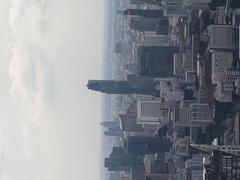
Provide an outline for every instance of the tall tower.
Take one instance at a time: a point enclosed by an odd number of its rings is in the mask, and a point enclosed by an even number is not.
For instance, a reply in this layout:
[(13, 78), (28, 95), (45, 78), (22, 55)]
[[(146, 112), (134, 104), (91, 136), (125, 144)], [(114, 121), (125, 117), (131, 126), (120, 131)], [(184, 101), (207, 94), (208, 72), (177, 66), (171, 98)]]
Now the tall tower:
[(119, 123), (115, 121), (105, 121), (100, 123), (103, 127), (107, 128), (111, 128), (116, 129), (114, 128), (119, 128)]
[(172, 143), (170, 139), (164, 137), (162, 138), (151, 137), (133, 136), (129, 136), (125, 139), (124, 144), (124, 146), (126, 153), (133, 155), (141, 155), (150, 154), (154, 154), (157, 152), (169, 152), (170, 148), (172, 147)]
[(124, 15), (128, 15), (131, 16), (131, 15), (144, 17), (149, 18), (159, 18), (163, 16), (163, 12), (162, 10), (158, 10), (142, 9), (128, 9), (124, 11)]
[(129, 24), (130, 28), (136, 31), (144, 32), (145, 31), (155, 31), (157, 30), (158, 22), (159, 24), (159, 19), (157, 18), (148, 18), (140, 16), (131, 16), (129, 19)]
[(130, 0), (130, 3), (133, 4), (154, 4), (161, 5), (162, 4), (162, 0)]
[(154, 80), (152, 79), (140, 79), (136, 80), (121, 81), (109, 80), (89, 80), (87, 85), (88, 89), (94, 90), (95, 91), (99, 91), (108, 94), (140, 94), (156, 96), (159, 94), (157, 90), (155, 90), (154, 84)]

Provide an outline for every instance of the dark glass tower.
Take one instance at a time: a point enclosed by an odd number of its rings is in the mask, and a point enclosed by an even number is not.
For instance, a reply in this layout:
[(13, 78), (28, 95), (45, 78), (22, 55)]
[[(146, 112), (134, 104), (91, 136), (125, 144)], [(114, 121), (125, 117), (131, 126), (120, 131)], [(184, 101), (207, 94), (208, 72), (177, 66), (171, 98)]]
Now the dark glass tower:
[(159, 18), (163, 16), (163, 11), (161, 10), (157, 10), (141, 9), (128, 9), (124, 11), (124, 15), (129, 15), (129, 16), (133, 15), (136, 16), (140, 16), (150, 18)]
[(162, 4), (162, 0), (130, 0), (130, 3), (133, 4), (156, 4), (161, 5)]
[(108, 94), (140, 94), (147, 95), (158, 96), (159, 92), (155, 90), (154, 83), (153, 79), (140, 79), (138, 80), (119, 81), (111, 80), (89, 80), (87, 85), (88, 89), (94, 90), (95, 91), (99, 91)]
[(139, 164), (143, 164), (143, 159), (135, 156), (129, 155), (125, 153), (122, 147), (113, 147), (113, 149), (111, 153), (108, 158), (105, 158), (104, 163), (104, 167), (108, 168), (108, 171), (129, 171), (134, 167), (138, 166)]
[(125, 139), (124, 146), (125, 150), (127, 154), (136, 155), (154, 154), (157, 152), (169, 152), (171, 147), (172, 147), (172, 142), (167, 138), (146, 137), (134, 136), (129, 136)]

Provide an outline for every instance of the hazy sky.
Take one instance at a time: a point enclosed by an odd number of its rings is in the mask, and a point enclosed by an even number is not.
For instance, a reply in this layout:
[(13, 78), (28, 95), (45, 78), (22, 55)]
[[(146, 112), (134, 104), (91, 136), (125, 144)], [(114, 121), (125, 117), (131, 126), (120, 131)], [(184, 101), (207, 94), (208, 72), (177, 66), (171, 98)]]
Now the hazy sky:
[(8, 0), (0, 0), (0, 47), (1, 51), (0, 70), (0, 164), (0, 180), (78, 180), (83, 179), (100, 180), (100, 129), (99, 125), (100, 117), (100, 94), (87, 90), (86, 85), (88, 79), (101, 79), (103, 32), (103, 0)]

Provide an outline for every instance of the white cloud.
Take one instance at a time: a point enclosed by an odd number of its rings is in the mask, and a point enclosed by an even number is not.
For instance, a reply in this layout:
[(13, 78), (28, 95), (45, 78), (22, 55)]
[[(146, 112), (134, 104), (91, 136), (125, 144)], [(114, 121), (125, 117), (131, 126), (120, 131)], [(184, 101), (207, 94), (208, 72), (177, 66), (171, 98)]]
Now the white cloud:
[(12, 40), (9, 47), (12, 54), (9, 67), (9, 75), (11, 79), (11, 84), (10, 95), (16, 107), (16, 111), (21, 111), (22, 116), (8, 124), (12, 130), (8, 138), (11, 143), (8, 144), (8, 151), (6, 158), (5, 176), (10, 180), (18, 178), (26, 180), (43, 179), (56, 180), (88, 178), (93, 180), (99, 178), (97, 173), (91, 173), (93, 167), (99, 173), (97, 160), (99, 159), (98, 144), (98, 136), (99, 126), (98, 121), (100, 109), (99, 95), (93, 94), (87, 90), (85, 86), (88, 78), (98, 78), (101, 71), (99, 67), (100, 65), (101, 48), (102, 42), (98, 35), (102, 35), (99, 29), (99, 14), (96, 14), (89, 18), (92, 21), (86, 21), (85, 13), (91, 11), (99, 12), (101, 1), (88, 3), (78, 0), (53, 0), (49, 1), (37, 0), (10, 0), (11, 6), (9, 18), (9, 22), (12, 33)]

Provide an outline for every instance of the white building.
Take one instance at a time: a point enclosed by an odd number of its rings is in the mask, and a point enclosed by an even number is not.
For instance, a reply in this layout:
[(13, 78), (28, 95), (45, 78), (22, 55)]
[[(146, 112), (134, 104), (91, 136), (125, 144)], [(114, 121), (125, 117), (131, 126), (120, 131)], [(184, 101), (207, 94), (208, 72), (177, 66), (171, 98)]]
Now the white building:
[(173, 114), (174, 109), (177, 105), (176, 101), (162, 102), (158, 100), (154, 100), (148, 101), (144, 100), (146, 101), (137, 101), (137, 122), (138, 124), (147, 125), (163, 125), (169, 122), (171, 118), (171, 114)]
[(212, 54), (212, 82), (213, 84), (217, 84), (219, 82), (223, 80), (225, 75), (226, 69), (229, 69), (233, 67), (233, 53), (228, 51), (224, 51), (214, 50)]
[(209, 48), (212, 49), (230, 50), (231, 50), (235, 49), (234, 38), (234, 31), (233, 26), (229, 25), (210, 25), (209, 27), (210, 39)]
[(234, 89), (234, 87), (233, 82), (229, 81), (223, 81), (218, 83), (214, 94), (215, 99), (219, 102), (232, 102), (232, 96)]

